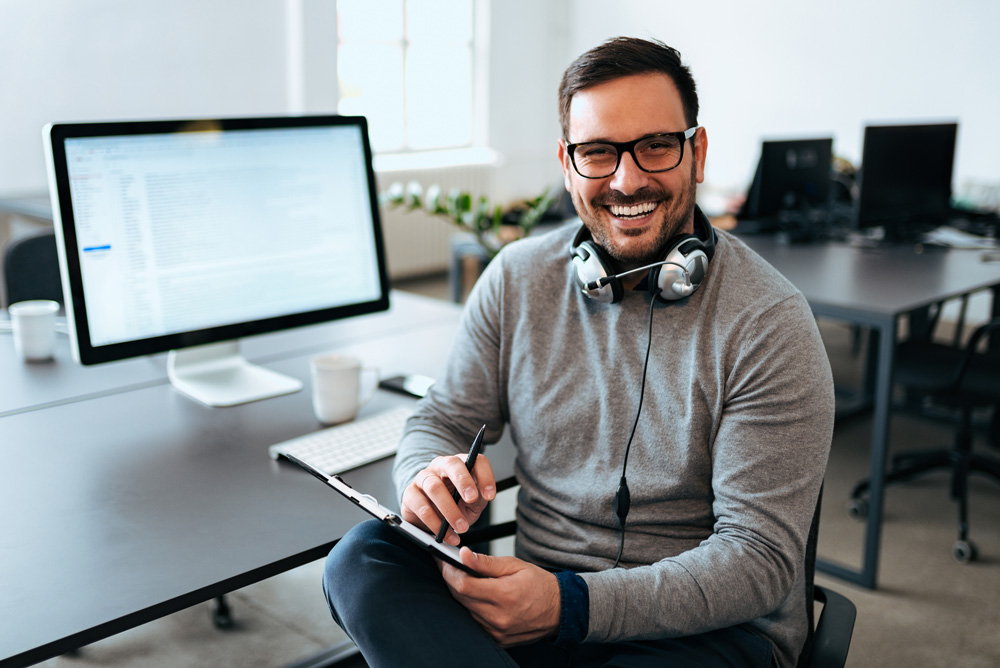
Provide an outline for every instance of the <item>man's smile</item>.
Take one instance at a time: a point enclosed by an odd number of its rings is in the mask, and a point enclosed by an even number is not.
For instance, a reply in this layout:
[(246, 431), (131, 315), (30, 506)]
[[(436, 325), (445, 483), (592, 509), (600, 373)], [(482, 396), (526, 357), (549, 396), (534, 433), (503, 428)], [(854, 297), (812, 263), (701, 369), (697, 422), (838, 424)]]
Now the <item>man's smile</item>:
[(606, 208), (614, 218), (626, 223), (642, 222), (658, 208), (660, 202), (652, 201), (648, 201), (629, 206), (617, 205), (608, 205)]

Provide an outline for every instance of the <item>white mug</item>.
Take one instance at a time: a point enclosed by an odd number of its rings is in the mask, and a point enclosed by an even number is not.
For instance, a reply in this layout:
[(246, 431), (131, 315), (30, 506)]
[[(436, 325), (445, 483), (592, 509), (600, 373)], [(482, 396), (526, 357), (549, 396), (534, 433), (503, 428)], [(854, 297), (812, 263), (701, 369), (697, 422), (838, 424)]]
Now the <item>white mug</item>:
[(56, 314), (60, 307), (58, 302), (49, 300), (29, 300), (11, 304), (8, 309), (11, 320), (15, 350), (25, 361), (44, 361), (52, 358), (56, 341)]
[[(361, 360), (354, 356), (334, 354), (325, 354), (313, 358), (310, 363), (313, 386), (313, 406), (316, 417), (324, 424), (336, 424), (353, 419), (360, 408), (373, 397), (378, 386), (378, 369), (363, 366)], [(371, 376), (370, 383), (364, 383), (365, 376)]]

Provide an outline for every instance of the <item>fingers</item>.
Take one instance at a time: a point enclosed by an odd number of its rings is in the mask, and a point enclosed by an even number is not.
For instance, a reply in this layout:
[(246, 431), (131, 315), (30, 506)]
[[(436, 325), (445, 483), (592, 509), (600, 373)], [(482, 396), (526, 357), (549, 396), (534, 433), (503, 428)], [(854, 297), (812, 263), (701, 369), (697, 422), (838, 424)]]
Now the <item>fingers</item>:
[(462, 546), (460, 553), (461, 559), (464, 564), (483, 576), (495, 578), (511, 575), (518, 571), (524, 562), (513, 557), (499, 557), (472, 551), (468, 546)]
[[(442, 517), (452, 525), (467, 529), (468, 524), (461, 510), (452, 498), (452, 494), (440, 476), (428, 468), (421, 471), (404, 491), (401, 507), (403, 518), (408, 521), (436, 534), (443, 522)], [(443, 539), (450, 544), (457, 545), (460, 540), (453, 530)]]
[[(478, 477), (468, 470), (465, 455), (457, 455), (453, 456), (435, 459), (432, 465), (439, 464), (434, 467), (437, 474), (449, 481), (465, 503), (470, 505), (478, 501), (481, 495), (481, 483), (477, 484)], [(492, 471), (484, 456), (480, 456), (477, 460), (474, 470), (477, 474), (481, 471), (490, 478), (490, 487), (496, 485), (492, 480)]]
[[(444, 519), (451, 527), (443, 540), (457, 546), (460, 542), (458, 534), (467, 531), (471, 523), (476, 520), (488, 502), (496, 496), (495, 481), (491, 466), (485, 456), (479, 457), (472, 473), (467, 470), (464, 455), (437, 457), (424, 469), (420, 471), (404, 491), (402, 502), (403, 518), (436, 534)], [(459, 493), (459, 501), (455, 500), (455, 492)]]
[(473, 473), (478, 489), (482, 496), (487, 502), (495, 499), (496, 495), (496, 483), (491, 464), (486, 456), (480, 454), (473, 469)]
[(441, 563), (442, 576), (454, 598), (461, 603), (484, 629), (503, 646), (508, 646), (530, 642), (558, 631), (560, 608), (560, 595), (555, 575), (513, 557), (494, 557), (474, 553), (463, 547), (461, 554), (462, 562), (486, 577), (474, 577), (449, 564)]

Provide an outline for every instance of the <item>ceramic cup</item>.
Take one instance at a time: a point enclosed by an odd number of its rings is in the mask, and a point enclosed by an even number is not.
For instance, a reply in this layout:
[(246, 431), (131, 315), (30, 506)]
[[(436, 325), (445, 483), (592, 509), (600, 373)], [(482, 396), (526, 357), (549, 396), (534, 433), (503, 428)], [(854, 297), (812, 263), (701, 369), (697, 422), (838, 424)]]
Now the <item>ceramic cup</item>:
[(19, 356), (28, 361), (44, 361), (52, 358), (56, 341), (56, 314), (60, 307), (58, 302), (49, 300), (30, 300), (11, 304), (8, 310), (10, 315), (15, 349)]
[(335, 424), (351, 420), (356, 416), (359, 409), (373, 397), (378, 386), (378, 369), (364, 366), (359, 358), (349, 355), (325, 354), (313, 358), (310, 363), (313, 386), (313, 406), (316, 417), (324, 424)]

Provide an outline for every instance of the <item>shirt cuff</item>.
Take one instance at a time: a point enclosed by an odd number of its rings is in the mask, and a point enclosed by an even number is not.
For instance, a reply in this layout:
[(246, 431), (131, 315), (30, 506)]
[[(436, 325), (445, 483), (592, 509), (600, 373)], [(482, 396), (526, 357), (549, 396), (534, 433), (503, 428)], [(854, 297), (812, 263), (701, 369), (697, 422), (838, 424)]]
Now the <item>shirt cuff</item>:
[(587, 635), (589, 624), (589, 591), (586, 583), (577, 573), (570, 571), (559, 571), (555, 573), (558, 583), (560, 595), (560, 618), (558, 634), (554, 642), (555, 646), (566, 647), (581, 643)]

